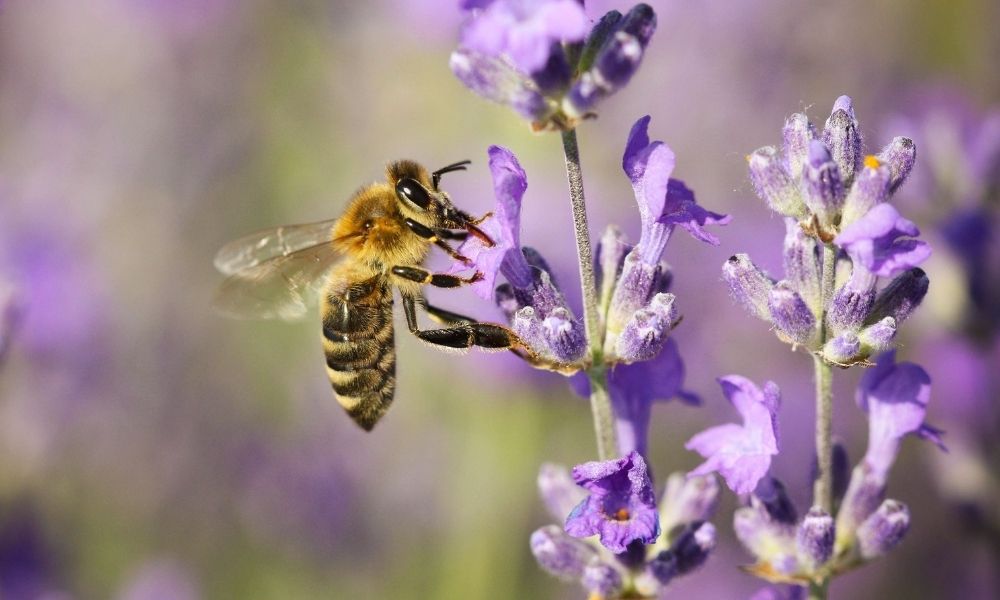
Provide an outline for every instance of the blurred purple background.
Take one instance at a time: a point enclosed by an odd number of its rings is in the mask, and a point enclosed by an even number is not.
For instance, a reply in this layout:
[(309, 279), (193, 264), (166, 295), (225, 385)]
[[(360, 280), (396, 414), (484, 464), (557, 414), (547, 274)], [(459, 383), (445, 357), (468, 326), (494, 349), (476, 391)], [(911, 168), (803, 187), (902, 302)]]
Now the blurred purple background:
[[(0, 7), (0, 347), (0, 598), (118, 598), (126, 600), (222, 598), (572, 598), (581, 593), (541, 573), (527, 548), (529, 532), (548, 521), (534, 488), (540, 462), (578, 463), (594, 457), (589, 410), (557, 375), (539, 374), (505, 354), (444, 355), (400, 334), (397, 404), (373, 434), (360, 432), (334, 401), (323, 369), (318, 319), (299, 324), (227, 321), (211, 313), (210, 298), (220, 280), (210, 260), (221, 243), (261, 227), (331, 218), (359, 185), (380, 178), (384, 162), (407, 157), (435, 167), (470, 157), (470, 172), (446, 176), (445, 187), (462, 207), (479, 214), (493, 205), (485, 148), (500, 143), (516, 152), (529, 176), (521, 238), (544, 253), (577, 306), (575, 253), (559, 139), (533, 133), (505, 107), (489, 105), (463, 88), (447, 68), (461, 22), (456, 0), (281, 2), (270, 0), (6, 0)], [(723, 260), (740, 250), (777, 272), (784, 226), (751, 192), (743, 156), (760, 146), (778, 143), (784, 117), (801, 109), (822, 122), (838, 94), (852, 95), (868, 148), (877, 149), (897, 134), (916, 139), (918, 164), (897, 205), (934, 244), (930, 295), (906, 331), (899, 356), (922, 363), (935, 381), (928, 420), (947, 429), (947, 456), (926, 444), (907, 443), (891, 480), (892, 495), (909, 503), (915, 525), (898, 552), (834, 583), (834, 598), (992, 598), (1000, 595), (999, 375), (1000, 264), (998, 163), (980, 158), (998, 143), (1000, 5), (989, 0), (804, 3), (791, 0), (652, 1), (660, 23), (640, 73), (579, 132), (593, 233), (616, 221), (635, 240), (639, 218), (620, 162), (628, 129), (639, 116), (652, 114), (651, 134), (677, 152), (677, 171), (707, 208), (734, 215), (715, 249), (678, 235), (666, 249), (684, 322), (675, 333), (688, 367), (687, 387), (707, 399), (701, 409), (670, 403), (654, 409), (650, 456), (657, 473), (691, 469), (700, 459), (682, 447), (691, 434), (734, 416), (713, 379), (729, 372), (779, 382), (785, 398), (781, 414), (783, 450), (773, 467), (802, 509), (807, 500), (813, 412), (811, 366), (732, 302), (719, 276)], [(730, 493), (716, 518), (723, 544), (702, 570), (670, 589), (674, 598), (746, 598), (763, 585), (735, 568), (750, 559), (732, 538)], [(855, 460), (864, 451), (866, 418), (852, 403), (857, 370), (836, 374), (835, 430)], [(468, 291), (431, 291), (434, 303), (495, 321), (501, 314)], [(988, 231), (977, 261), (961, 243), (978, 227)], [(630, 4), (587, 2), (591, 17)]]

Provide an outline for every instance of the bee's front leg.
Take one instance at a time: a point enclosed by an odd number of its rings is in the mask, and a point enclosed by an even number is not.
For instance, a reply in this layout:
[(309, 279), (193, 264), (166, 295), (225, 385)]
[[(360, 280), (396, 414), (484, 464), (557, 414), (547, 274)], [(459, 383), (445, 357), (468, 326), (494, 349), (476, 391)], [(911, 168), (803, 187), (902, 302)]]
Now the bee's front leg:
[(445, 240), (450, 239), (464, 239), (465, 236), (457, 237), (450, 231), (446, 229), (432, 229), (422, 224), (411, 218), (406, 218), (405, 223), (411, 231), (420, 237), (433, 243), (446, 252), (450, 257), (467, 265), (473, 265), (472, 261), (450, 246)]
[(443, 288), (453, 288), (474, 283), (483, 279), (482, 272), (476, 271), (471, 277), (461, 277), (450, 274), (434, 273), (424, 268), (407, 266), (394, 266), (391, 270), (392, 274), (398, 277), (421, 284), (425, 284)]

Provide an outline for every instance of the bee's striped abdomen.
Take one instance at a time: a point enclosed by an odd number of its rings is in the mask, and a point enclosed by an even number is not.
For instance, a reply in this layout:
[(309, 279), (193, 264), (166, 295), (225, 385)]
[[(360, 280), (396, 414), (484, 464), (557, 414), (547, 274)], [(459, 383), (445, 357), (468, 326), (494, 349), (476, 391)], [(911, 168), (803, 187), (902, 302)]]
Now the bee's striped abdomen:
[(371, 430), (392, 403), (395, 384), (395, 354), (392, 315), (392, 291), (385, 277), (377, 276), (363, 281), (347, 285), (331, 284), (326, 291), (322, 308), (324, 345), (328, 374), (338, 401), (352, 418), (365, 430)]

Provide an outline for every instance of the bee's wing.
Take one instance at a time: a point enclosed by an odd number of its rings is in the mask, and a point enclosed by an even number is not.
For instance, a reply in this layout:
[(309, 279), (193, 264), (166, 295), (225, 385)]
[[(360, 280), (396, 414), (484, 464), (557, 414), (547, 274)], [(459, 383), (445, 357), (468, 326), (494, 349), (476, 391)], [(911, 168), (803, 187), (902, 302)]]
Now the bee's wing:
[(226, 244), (215, 256), (214, 266), (225, 275), (232, 275), (243, 270), (260, 265), (271, 259), (290, 255), (300, 250), (312, 247), (332, 239), (332, 229), (336, 219), (313, 223), (283, 226), (257, 231)]
[(220, 286), (213, 303), (216, 310), (227, 316), (238, 318), (250, 318), (295, 320), (307, 315), (309, 308), (326, 282), (325, 276), (341, 256), (334, 240), (328, 240), (285, 254), (279, 254), (263, 261), (251, 260), (249, 265), (231, 274)]

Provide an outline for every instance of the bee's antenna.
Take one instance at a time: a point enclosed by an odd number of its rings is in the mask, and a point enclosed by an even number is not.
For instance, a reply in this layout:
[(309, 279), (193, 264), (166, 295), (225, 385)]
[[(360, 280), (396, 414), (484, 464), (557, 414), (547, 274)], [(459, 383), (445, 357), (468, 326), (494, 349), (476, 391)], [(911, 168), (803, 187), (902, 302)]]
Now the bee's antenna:
[(451, 172), (463, 170), (466, 170), (467, 165), (471, 164), (471, 160), (465, 160), (448, 165), (437, 170), (432, 173), (432, 183), (435, 190), (437, 190), (442, 175)]

